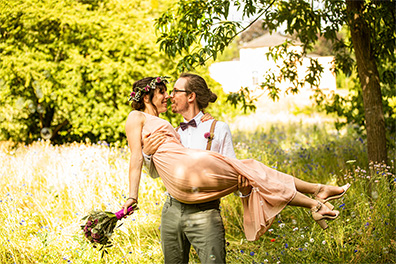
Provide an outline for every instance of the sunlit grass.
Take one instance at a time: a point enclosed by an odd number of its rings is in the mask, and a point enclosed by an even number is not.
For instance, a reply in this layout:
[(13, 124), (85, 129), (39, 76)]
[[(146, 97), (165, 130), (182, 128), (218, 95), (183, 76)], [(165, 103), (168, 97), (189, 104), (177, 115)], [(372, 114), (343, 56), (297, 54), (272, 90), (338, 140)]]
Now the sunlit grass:
[[(47, 142), (37, 142), (29, 146), (23, 146), (13, 149), (1, 144), (0, 159), (0, 257), (0, 263), (162, 263), (163, 259), (160, 244), (160, 215), (165, 196), (162, 182), (143, 175), (139, 195), (139, 210), (123, 221), (123, 225), (114, 232), (114, 245), (104, 259), (100, 259), (100, 254), (87, 243), (80, 228), (82, 217), (92, 209), (119, 210), (127, 197), (129, 153), (128, 148), (115, 148), (104, 145), (86, 144), (51, 145)], [(279, 170), (309, 181), (342, 185), (348, 181), (353, 184), (347, 195), (334, 203), (342, 213), (338, 219), (329, 223), (329, 229), (324, 231), (312, 220), (308, 210), (289, 206), (279, 215), (269, 231), (257, 242), (247, 242), (243, 234), (242, 209), (238, 196), (230, 195), (222, 199), (222, 213), (226, 230), (227, 250), (227, 262), (232, 263), (393, 263), (395, 259), (395, 214), (395, 172), (393, 161), (389, 165), (377, 164), (367, 164), (364, 141), (348, 129), (339, 134), (326, 125), (305, 125), (297, 124), (269, 125), (254, 132), (234, 131), (234, 142), (237, 155), (240, 159), (253, 158)], [(197, 255), (192, 250), (191, 263), (199, 263)]]

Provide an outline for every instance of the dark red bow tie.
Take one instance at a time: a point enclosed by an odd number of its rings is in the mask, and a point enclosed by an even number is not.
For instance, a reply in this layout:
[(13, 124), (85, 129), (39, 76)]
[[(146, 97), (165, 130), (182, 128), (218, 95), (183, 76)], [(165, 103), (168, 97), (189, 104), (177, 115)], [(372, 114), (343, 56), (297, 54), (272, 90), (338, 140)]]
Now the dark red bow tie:
[(182, 122), (180, 123), (180, 127), (183, 131), (189, 127), (187, 126), (197, 127), (196, 121), (193, 119), (191, 120), (187, 123), (186, 122)]

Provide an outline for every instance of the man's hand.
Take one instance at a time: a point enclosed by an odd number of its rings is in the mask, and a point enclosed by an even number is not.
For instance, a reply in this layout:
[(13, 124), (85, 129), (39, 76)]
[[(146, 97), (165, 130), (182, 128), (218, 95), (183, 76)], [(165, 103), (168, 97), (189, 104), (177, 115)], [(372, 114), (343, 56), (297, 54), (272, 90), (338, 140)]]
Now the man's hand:
[(159, 147), (164, 141), (166, 137), (164, 133), (160, 132), (156, 132), (152, 134), (150, 133), (148, 134), (143, 137), (143, 153), (147, 155), (152, 155), (156, 152)]
[(252, 186), (250, 184), (249, 180), (241, 175), (239, 175), (238, 178), (238, 189), (244, 197), (245, 196), (249, 194), (250, 194), (251, 190), (252, 190)]

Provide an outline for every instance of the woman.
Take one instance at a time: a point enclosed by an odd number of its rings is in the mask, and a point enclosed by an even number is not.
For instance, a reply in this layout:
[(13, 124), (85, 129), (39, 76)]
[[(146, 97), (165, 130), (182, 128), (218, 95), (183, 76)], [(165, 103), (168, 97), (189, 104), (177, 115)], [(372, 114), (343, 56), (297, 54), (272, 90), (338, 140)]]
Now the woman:
[[(137, 202), (138, 192), (142, 166), (142, 138), (149, 133), (161, 132), (166, 135), (166, 139), (153, 156), (153, 162), (170, 195), (183, 203), (201, 203), (211, 201), (236, 191), (238, 182), (238, 175), (242, 175), (248, 179), (253, 188), (251, 193), (242, 199), (244, 210), (244, 224), (245, 234), (248, 240), (257, 240), (271, 225), (275, 217), (287, 205), (301, 206), (311, 209), (314, 220), (318, 222), (323, 229), (327, 228), (326, 220), (332, 220), (338, 217), (339, 211), (335, 211), (328, 201), (343, 196), (350, 185), (338, 187), (309, 183), (272, 169), (254, 160), (239, 160), (225, 157), (215, 152), (187, 149), (182, 146), (179, 140), (179, 136), (170, 123), (158, 117), (160, 113), (167, 112), (167, 101), (169, 97), (166, 91), (166, 77), (160, 77), (154, 78), (148, 77), (134, 83), (130, 99), (135, 110), (129, 114), (126, 124), (126, 133), (131, 152), (129, 175), (129, 197), (123, 207), (125, 209)], [(316, 199), (312, 199), (301, 193), (315, 194)]]

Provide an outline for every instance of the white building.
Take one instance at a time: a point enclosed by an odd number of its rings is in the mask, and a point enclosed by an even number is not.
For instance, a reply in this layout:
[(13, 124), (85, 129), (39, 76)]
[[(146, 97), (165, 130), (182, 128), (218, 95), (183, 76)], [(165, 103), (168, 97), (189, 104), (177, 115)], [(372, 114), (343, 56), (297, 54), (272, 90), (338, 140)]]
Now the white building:
[[(242, 87), (248, 87), (254, 91), (263, 82), (268, 71), (270, 70), (276, 73), (277, 68), (275, 62), (270, 58), (267, 59), (266, 53), (268, 53), (270, 48), (282, 44), (287, 40), (291, 39), (278, 33), (271, 34), (267, 33), (243, 45), (240, 49), (240, 60), (214, 63), (209, 68), (211, 77), (222, 85), (223, 89), (226, 93), (238, 91)], [(334, 56), (321, 56), (310, 54), (309, 57), (317, 58), (324, 70), (321, 76), (319, 88), (325, 91), (336, 90), (336, 80), (335, 75), (331, 69), (334, 67)], [(301, 66), (298, 66), (298, 74), (300, 80), (305, 76), (309, 62), (309, 58), (304, 58)], [(298, 52), (302, 51), (301, 43), (293, 41), (293, 46), (289, 46), (288, 49), (292, 49)], [(283, 91), (289, 86), (286, 82), (281, 82), (278, 87)], [(305, 89), (310, 89), (307, 84)]]

